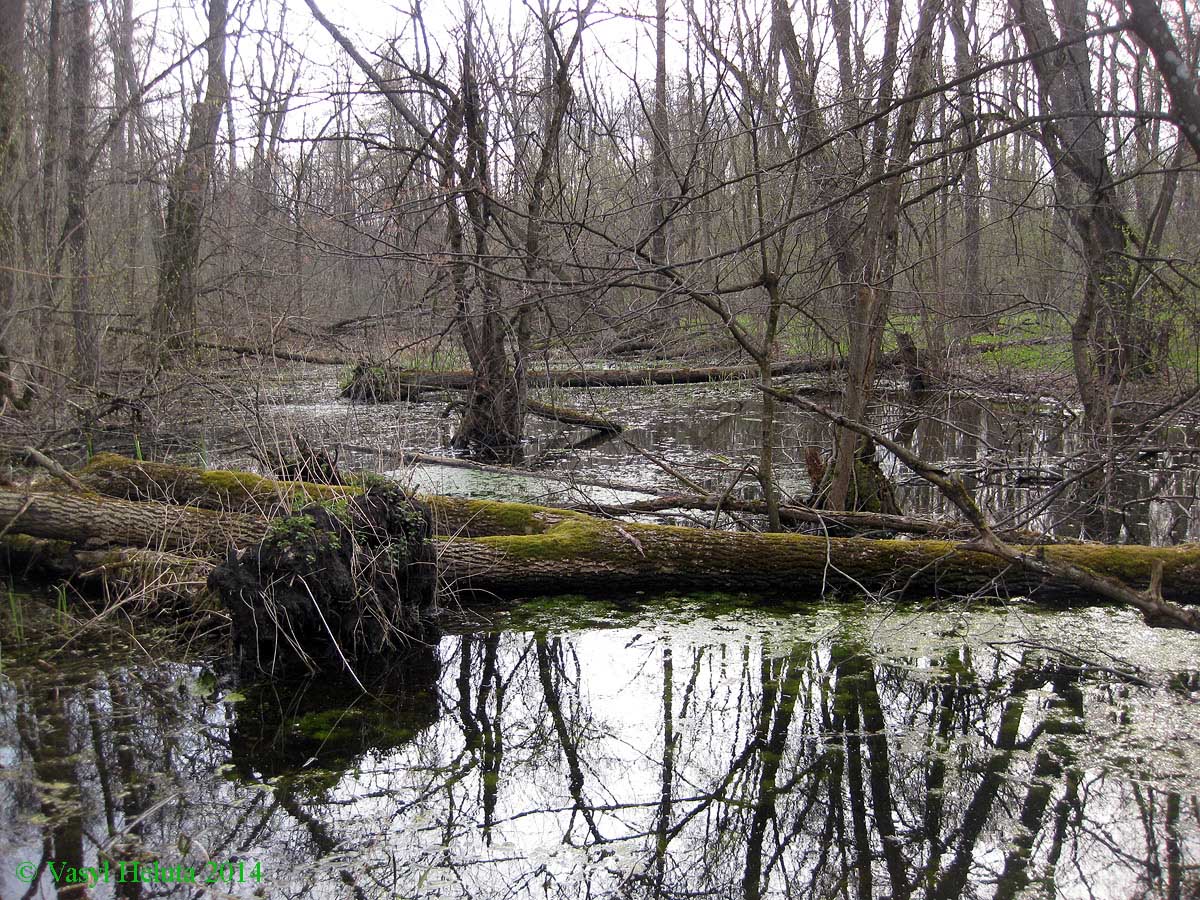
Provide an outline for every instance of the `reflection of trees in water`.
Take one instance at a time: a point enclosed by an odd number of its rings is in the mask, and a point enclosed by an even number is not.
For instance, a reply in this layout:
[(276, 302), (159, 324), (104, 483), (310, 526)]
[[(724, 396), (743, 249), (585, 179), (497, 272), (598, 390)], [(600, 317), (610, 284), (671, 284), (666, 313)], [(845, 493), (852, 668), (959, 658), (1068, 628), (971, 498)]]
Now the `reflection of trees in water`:
[[(931, 393), (916, 401), (906, 394), (884, 394), (870, 418), (924, 459), (954, 469), (992, 517), (1003, 521), (1016, 512), (1029, 528), (1063, 536), (1140, 543), (1176, 543), (1200, 535), (1200, 487), (1200, 452), (1185, 449), (1199, 444), (1196, 425), (1183, 424), (1131, 437), (1118, 433), (1117, 441), (1129, 440), (1118, 457), (1089, 477), (1062, 485), (1098, 459), (1071, 411), (1034, 403), (985, 401), (968, 394)], [(648, 421), (629, 427), (622, 440), (670, 460), (712, 491), (724, 491), (737, 466), (714, 460), (714, 455), (741, 460), (758, 454), (761, 401), (755, 396), (707, 402), (693, 395), (675, 395), (661, 392), (662, 410), (642, 409)], [(809, 493), (803, 448), (829, 446), (831, 432), (828, 423), (792, 407), (779, 412), (779, 475), (781, 486), (801, 500)], [(884, 468), (902, 483), (897, 496), (909, 514), (957, 518), (956, 512), (937, 489), (915, 476), (884, 454)], [(632, 450), (617, 442), (603, 446), (588, 458), (587, 467), (630, 481), (663, 477)], [(756, 484), (750, 478), (739, 484), (733, 495), (747, 500), (761, 497)]]
[[(346, 699), (330, 684), (248, 697), (233, 709), (187, 694), (173, 682), (183, 670), (112, 674), (56, 690), (13, 681), (4, 687), (0, 739), (28, 778), (0, 782), (10, 823), (0, 837), (38, 858), (94, 864), (97, 845), (111, 843), (115, 859), (140, 853), (178, 862), (187, 841), (195, 855), (263, 860), (271, 895), (394, 897), (442, 889), (442, 896), (804, 897), (1015, 897), (1031, 885), (1050, 893), (1187, 898), (1197, 890), (1198, 801), (1107, 773), (1079, 754), (1083, 716), (1123, 715), (1120, 689), (1083, 682), (1079, 671), (1034, 654), (962, 649), (935, 659), (877, 661), (857, 640), (802, 644), (775, 655), (750, 635), (692, 645), (623, 631), (561, 636), (497, 633), (444, 639), (438, 665), (366, 698)], [(230, 760), (243, 776), (272, 779), (258, 788), (215, 773)], [(45, 813), (40, 832), (27, 817)]]
[[(634, 729), (650, 741), (637, 763), (658, 790), (619, 791), (628, 781), (627, 761), (612, 756), (612, 743), (631, 741), (630, 729), (608, 718), (612, 697), (588, 704), (595, 684), (556, 677), (555, 659), (566, 653), (561, 640), (534, 639), (546, 730), (558, 742), (556, 758), (508, 754), (496, 834), (524, 847), (512, 823), (535, 817), (558, 825), (560, 842), (593, 841), (591, 856), (566, 873), (547, 867), (542, 882), (569, 896), (577, 888), (635, 896), (982, 896), (1013, 897), (1032, 881), (1054, 882), (1056, 870), (1066, 882), (1102, 895), (1112, 887), (1180, 897), (1184, 851), (1174, 851), (1173, 877), (1156, 861), (1164, 829), (1180, 836), (1180, 797), (1154, 791), (1156, 804), (1129, 805), (1125, 781), (1081, 768), (1068, 738), (1079, 729), (1085, 707), (1078, 672), (1028, 658), (1012, 664), (990, 653), (983, 673), (965, 651), (941, 659), (937, 677), (922, 676), (907, 666), (874, 664), (862, 647), (798, 648), (772, 659), (729, 647), (696, 651), (691, 671), (675, 676), (678, 649), (651, 644), (637, 678), (658, 681), (661, 706), (653, 717), (644, 691), (629, 700), (643, 706)], [(495, 863), (466, 880), (471, 896), (493, 896), (520, 864)], [(504, 657), (529, 659), (511, 647)]]

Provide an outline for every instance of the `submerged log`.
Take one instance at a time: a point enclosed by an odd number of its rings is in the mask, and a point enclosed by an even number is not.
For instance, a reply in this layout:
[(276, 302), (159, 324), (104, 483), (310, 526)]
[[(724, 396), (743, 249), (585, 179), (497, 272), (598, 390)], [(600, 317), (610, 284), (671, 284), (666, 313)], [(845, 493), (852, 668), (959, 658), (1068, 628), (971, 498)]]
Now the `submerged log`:
[[(579, 513), (514, 503), (464, 501), (492, 528), (506, 532), (486, 537), (442, 537), (435, 540), (439, 576), (455, 591), (518, 596), (565, 592), (595, 594), (713, 589), (751, 590), (818, 599), (829, 585), (860, 595), (864, 590), (896, 597), (958, 596), (980, 592), (1001, 597), (1030, 595), (1072, 602), (1095, 602), (1098, 596), (1076, 584), (1051, 579), (951, 541), (831, 538), (815, 535), (735, 533), (609, 521)], [(201, 548), (249, 546), (261, 538), (266, 520), (244, 514), (80, 495), (46, 494), (0, 490), (0, 525), (12, 532), (58, 538), (167, 546), (157, 535), (167, 523), (175, 545)], [(1149, 585), (1158, 565), (1163, 597), (1190, 603), (1200, 596), (1200, 544), (1166, 548), (1083, 544), (1017, 549), (1113, 578), (1139, 589)], [(275, 483), (273, 496), (309, 491), (309, 487)]]
[(590, 428), (605, 434), (618, 434), (623, 430), (623, 426), (615, 421), (579, 410), (547, 403), (527, 398), (525, 404), (526, 411), (534, 416), (559, 422), (569, 426)]

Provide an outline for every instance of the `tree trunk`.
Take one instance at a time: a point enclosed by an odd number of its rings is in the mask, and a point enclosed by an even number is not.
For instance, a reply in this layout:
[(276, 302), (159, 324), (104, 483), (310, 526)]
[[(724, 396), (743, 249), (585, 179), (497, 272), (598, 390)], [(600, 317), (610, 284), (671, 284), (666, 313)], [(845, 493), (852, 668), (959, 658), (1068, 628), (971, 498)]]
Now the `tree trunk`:
[[(35, 358), (43, 365), (63, 358), (57, 347), (59, 330), (56, 314), (58, 299), (56, 285), (60, 267), (59, 240), (56, 235), (56, 211), (58, 204), (58, 176), (60, 136), (60, 107), (62, 41), (61, 36), (62, 0), (50, 0), (48, 11), (48, 42), (46, 62), (46, 117), (42, 146), (42, 192), (39, 216), (39, 229), (42, 242), (43, 262), (48, 276), (40, 289), (41, 300), (35, 311)], [(50, 368), (39, 380), (45, 383), (58, 380)]]
[[(842, 404), (843, 415), (856, 421), (864, 421), (873, 392), (883, 334), (891, 301), (891, 287), (899, 241), (900, 211), (904, 181), (900, 173), (884, 177), (872, 192), (867, 207), (864, 236), (859, 254), (861, 267), (849, 331), (850, 357)], [(921, 102), (914, 100), (897, 110), (889, 138), (887, 115), (877, 119), (873, 151), (875, 157), (873, 173), (877, 178), (908, 164)], [(932, 52), (933, 25), (941, 12), (942, 0), (925, 0), (920, 5), (920, 13), (905, 86), (905, 96), (920, 96), (928, 81)], [(836, 440), (828, 505), (829, 509), (846, 509), (863, 445), (859, 435), (842, 429)], [(900, 7), (900, 0), (890, 0), (878, 110), (884, 112), (893, 100)]]
[[(982, 330), (982, 317), (988, 313), (990, 304), (984, 300), (980, 267), (982, 183), (977, 148), (971, 146), (964, 150), (962, 197), (963, 222), (962, 281), (963, 298), (958, 311), (967, 314), (966, 325), (961, 331), (968, 334)], [(956, 76), (963, 77), (977, 65), (971, 44), (971, 30), (974, 25), (977, 3), (971, 2), (968, 17), (964, 17), (964, 4), (950, 3), (949, 18), (950, 30), (953, 36)], [(976, 117), (976, 84), (965, 83), (958, 88), (958, 95), (964, 144), (972, 144), (983, 132)]]
[[(832, 203), (826, 223), (826, 236), (844, 283), (853, 286), (849, 319), (849, 354), (842, 406), (849, 418), (862, 419), (870, 400), (878, 364), (898, 240), (902, 175), (886, 173), (908, 164), (920, 101), (912, 101), (891, 114), (899, 56), (901, 0), (889, 0), (883, 50), (878, 81), (877, 117), (872, 135), (870, 177), (875, 181), (861, 225), (861, 238), (843, 211), (845, 203)], [(781, 41), (798, 127), (799, 152), (816, 154), (818, 175), (826, 182), (821, 188), (827, 196), (837, 196), (841, 166), (827, 137), (827, 130), (816, 101), (816, 78), (803, 58), (787, 4), (778, 0), (773, 5), (773, 28)], [(928, 0), (920, 5), (920, 18), (916, 29), (905, 91), (907, 96), (919, 96), (927, 82), (932, 52), (933, 23), (941, 12), (941, 0)], [(837, 436), (828, 502), (831, 509), (844, 509), (852, 484), (860, 443), (857, 435), (843, 430)], [(835, 28), (849, 28), (849, 20), (835, 12)], [(847, 46), (849, 35), (841, 35), (838, 46)]]
[(156, 358), (193, 347), (197, 323), (197, 289), (196, 278), (200, 257), (201, 228), (206, 196), (215, 159), (216, 143), (228, 88), (225, 60), (225, 31), (227, 16), (227, 0), (208, 0), (207, 77), (205, 98), (193, 108), (187, 144), (182, 160), (168, 187), (165, 229), (160, 246), (160, 267), (157, 300), (152, 313), (151, 329), (152, 353)]
[[(1036, 55), (1030, 61), (1036, 77), (1043, 122), (1038, 136), (1054, 168), (1058, 194), (1081, 241), (1086, 272), (1083, 301), (1072, 327), (1072, 356), (1087, 427), (1094, 433), (1102, 433), (1111, 425), (1111, 382), (1121, 382), (1153, 369), (1156, 357), (1150, 312), (1136, 304), (1126, 257), (1130, 235), (1110, 169), (1106, 137), (1092, 85), (1090, 56), (1086, 42), (1081, 41), (1056, 53)], [(1053, 28), (1042, 0), (1010, 0), (1010, 5), (1029, 51), (1037, 51), (1060, 42)], [(1085, 0), (1065, 0), (1054, 5), (1062, 40), (1077, 38), (1088, 30)]]
[(71, 99), (66, 167), (66, 213), (64, 223), (64, 235), (70, 260), (71, 307), (75, 341), (75, 368), (77, 380), (87, 385), (96, 385), (100, 368), (100, 333), (91, 298), (88, 235), (88, 134), (92, 101), (91, 93), (92, 42), (90, 18), (90, 0), (72, 0), (68, 10), (68, 26), (71, 42), (69, 77)]
[(5, 344), (11, 324), (12, 313), (16, 306), (18, 246), (14, 213), (19, 174), (18, 167), (24, 87), (22, 66), (25, 31), (25, 0), (0, 0), (0, 345)]
[[(607, 521), (582, 514), (519, 504), (456, 501), (490, 509), (493, 521), (508, 533), (481, 538), (443, 537), (436, 541), (440, 577), (457, 592), (514, 596), (559, 593), (601, 594), (639, 590), (683, 591), (716, 589), (776, 592), (819, 599), (830, 585), (856, 595), (866, 590), (894, 597), (956, 596), (985, 590), (1001, 597), (1027, 596), (1090, 603), (1096, 595), (1072, 583), (1053, 581), (984, 553), (964, 550), (951, 541), (902, 541), (714, 531)], [(261, 538), (267, 520), (245, 514), (81, 495), (28, 492), (0, 488), (0, 518), (10, 533), (103, 545), (152, 547), (203, 556), (219, 555), (229, 546), (248, 547)], [(1072, 565), (1140, 587), (1148, 585), (1157, 566), (1161, 566), (1162, 597), (1187, 602), (1200, 595), (1200, 546), (1160, 548), (1084, 544), (1018, 549), (1057, 564)], [(236, 473), (204, 473), (211, 479), (242, 480)], [(275, 497), (296, 489), (295, 484), (275, 483)], [(433, 498), (435, 520), (442, 498)]]
[(1195, 153), (1200, 158), (1200, 95), (1195, 74), (1176, 42), (1164, 17), (1159, 3), (1154, 0), (1125, 0), (1130, 13), (1129, 27), (1151, 51), (1170, 98), (1172, 115)]
[[(666, 92), (667, 88), (666, 42), (667, 0), (656, 0), (655, 89), (651, 120), (652, 138), (652, 188), (653, 194), (650, 249), (655, 264), (664, 265), (669, 262), (669, 225), (666, 200), (669, 190), (669, 159), (670, 149), (668, 113)], [(667, 327), (670, 321), (670, 278), (664, 274), (658, 277), (660, 292), (654, 304), (654, 319), (658, 327)]]

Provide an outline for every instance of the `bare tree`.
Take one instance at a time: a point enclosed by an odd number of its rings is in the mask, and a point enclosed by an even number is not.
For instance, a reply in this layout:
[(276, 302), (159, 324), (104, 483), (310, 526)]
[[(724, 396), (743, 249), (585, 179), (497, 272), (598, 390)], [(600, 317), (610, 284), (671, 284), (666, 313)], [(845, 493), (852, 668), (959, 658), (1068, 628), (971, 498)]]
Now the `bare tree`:
[(197, 278), (205, 203), (215, 159), (216, 143), (228, 91), (228, 78), (225, 59), (227, 0), (208, 0), (207, 70), (205, 96), (193, 109), (183, 157), (168, 186), (164, 233), (159, 244), (160, 266), (157, 298), (151, 317), (152, 353), (160, 355), (193, 347), (197, 323)]
[(313, 14), (382, 93), (423, 146), (417, 155), (437, 165), (445, 227), (445, 252), (438, 255), (454, 299), (453, 320), (474, 374), (453, 446), (499, 460), (520, 457), (527, 389), (526, 372), (532, 315), (536, 300), (524, 278), (511, 289), (512, 275), (503, 271), (503, 259), (518, 254), (525, 278), (550, 266), (545, 246), (546, 191), (563, 123), (573, 96), (570, 85), (572, 62), (581, 40), (590, 4), (575, 12), (576, 27), (565, 49), (557, 44), (557, 18), (546, 11), (540, 21), (546, 35), (543, 43), (552, 54), (549, 80), (541, 89), (549, 94), (537, 163), (523, 199), (523, 210), (515, 215), (508, 203), (500, 203), (493, 168), (494, 139), (490, 132), (477, 44), (479, 37), (474, 12), (467, 6), (458, 51), (458, 87), (454, 87), (428, 67), (406, 66), (408, 76), (442, 108), (441, 122), (432, 126), (420, 117), (403, 94), (322, 14), (313, 0), (305, 0)]
[(71, 97), (66, 165), (66, 209), (63, 227), (64, 243), (68, 253), (72, 319), (75, 337), (75, 374), (80, 383), (91, 386), (98, 382), (101, 359), (100, 331), (92, 301), (88, 237), (89, 233), (88, 188), (90, 170), (88, 141), (92, 107), (92, 38), (89, 0), (72, 0), (66, 11), (68, 32), (71, 44), (68, 68), (68, 80)]
[[(654, 101), (651, 123), (653, 135), (652, 165), (653, 197), (651, 232), (651, 256), (659, 264), (669, 262), (669, 235), (670, 223), (667, 216), (666, 203), (669, 190), (670, 139), (667, 97), (666, 29), (667, 21), (667, 0), (656, 0), (655, 84)], [(667, 321), (663, 314), (670, 282), (669, 278), (661, 275), (660, 282), (662, 292), (655, 307), (660, 313), (654, 317), (661, 322)]]
[[(853, 223), (833, 202), (825, 224), (830, 247), (837, 260), (838, 270), (850, 289), (849, 358), (842, 406), (849, 418), (862, 419), (872, 396), (878, 355), (890, 305), (891, 284), (896, 265), (904, 168), (908, 165), (920, 108), (918, 100), (909, 101), (894, 110), (900, 55), (901, 2), (889, 0), (868, 166), (865, 176), (870, 186), (861, 220)], [(817, 75), (803, 54), (788, 10), (781, 0), (775, 0), (775, 26), (782, 44), (796, 119), (801, 124), (799, 150), (817, 153), (821, 172), (837, 172), (837, 163), (832, 157), (826, 126), (816, 102)], [(928, 83), (935, 25), (941, 14), (941, 0), (922, 2), (912, 44), (908, 54), (910, 61), (902, 96), (921, 97)], [(843, 429), (837, 441), (826, 504), (831, 509), (847, 509), (862, 447), (861, 437)], [(826, 191), (835, 190), (842, 179), (826, 179)], [(835, 27), (848, 27), (844, 17), (835, 17)], [(842, 34), (838, 45), (849, 45), (849, 36)]]
[(1115, 188), (1109, 157), (1105, 131), (1094, 89), (1092, 63), (1087, 44), (1087, 8), (1085, 0), (1068, 0), (1055, 6), (1059, 27), (1056, 33), (1042, 0), (1010, 0), (1016, 23), (1031, 54), (1030, 65), (1036, 80), (1039, 104), (1044, 112), (1038, 136), (1054, 168), (1059, 202), (1067, 213), (1081, 243), (1085, 272), (1084, 294), (1071, 330), (1073, 364), (1088, 427), (1096, 434), (1111, 426), (1114, 387), (1150, 365), (1153, 353), (1149, 319), (1136, 306), (1125, 258), (1131, 231)]
[(0, 5), (0, 349), (6, 340), (11, 312), (16, 300), (17, 280), (17, 238), (13, 211), (18, 180), (23, 95), (24, 91), (22, 61), (24, 56), (25, 16), (25, 0), (1, 0)]
[[(34, 318), (35, 336), (35, 355), (40, 364), (50, 362), (51, 350), (57, 343), (58, 329), (54, 314), (59, 301), (57, 279), (59, 261), (56, 211), (58, 206), (61, 134), (60, 106), (62, 71), (62, 0), (50, 0), (48, 10), (48, 33), (45, 80), (46, 111), (41, 150), (41, 199), (39, 211), (39, 232), (45, 276)], [(42, 373), (42, 381), (48, 380), (48, 372)]]

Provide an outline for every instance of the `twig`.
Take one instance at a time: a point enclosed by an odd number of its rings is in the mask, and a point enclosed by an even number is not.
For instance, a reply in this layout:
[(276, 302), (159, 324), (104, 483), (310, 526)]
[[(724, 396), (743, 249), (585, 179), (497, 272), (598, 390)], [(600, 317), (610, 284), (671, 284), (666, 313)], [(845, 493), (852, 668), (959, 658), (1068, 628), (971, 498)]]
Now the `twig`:
[(712, 519), (710, 527), (715, 530), (717, 526), (722, 508), (729, 499), (734, 489), (749, 469), (753, 467), (753, 461), (747, 461), (738, 472), (728, 485), (722, 495), (718, 498), (714, 507)]
[(74, 476), (58, 463), (35, 448), (27, 445), (23, 451), (27, 459), (50, 472), (53, 476), (64, 482), (74, 490), (82, 492), (86, 491), (84, 485)]
[(0, 531), (0, 538), (3, 538), (12, 527), (18, 520), (29, 508), (33, 504), (33, 496), (26, 496), (23, 503), (16, 513), (13, 515)]
[(667, 463), (640, 447), (635, 443), (627, 439), (622, 439), (621, 443), (634, 450), (656, 466), (698, 494), (705, 495), (709, 493), (705, 488), (687, 477)]

